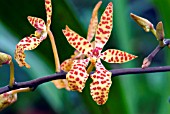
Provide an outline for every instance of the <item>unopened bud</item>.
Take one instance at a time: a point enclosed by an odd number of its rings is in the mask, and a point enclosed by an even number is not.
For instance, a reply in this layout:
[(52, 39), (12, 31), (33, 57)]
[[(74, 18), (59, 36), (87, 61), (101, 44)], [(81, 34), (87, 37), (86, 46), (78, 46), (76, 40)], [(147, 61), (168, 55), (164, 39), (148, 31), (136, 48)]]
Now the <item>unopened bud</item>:
[(161, 47), (165, 44), (163, 42), (164, 36), (164, 31), (162, 22), (159, 22), (156, 27), (156, 33), (157, 39), (159, 40), (159, 44)]
[(0, 52), (0, 66), (4, 64), (9, 64), (12, 59), (12, 57), (10, 55)]
[(7, 92), (0, 95), (0, 111), (12, 104), (17, 100), (17, 94), (13, 94), (11, 90), (10, 92)]
[(146, 57), (143, 61), (142, 67), (143, 69), (149, 67), (150, 63), (151, 65), (151, 60), (150, 60), (147, 58)]
[(149, 32), (154, 29), (153, 24), (149, 21), (146, 19), (136, 15), (132, 13), (130, 15), (132, 19), (134, 19), (138, 24), (140, 26), (147, 32)]

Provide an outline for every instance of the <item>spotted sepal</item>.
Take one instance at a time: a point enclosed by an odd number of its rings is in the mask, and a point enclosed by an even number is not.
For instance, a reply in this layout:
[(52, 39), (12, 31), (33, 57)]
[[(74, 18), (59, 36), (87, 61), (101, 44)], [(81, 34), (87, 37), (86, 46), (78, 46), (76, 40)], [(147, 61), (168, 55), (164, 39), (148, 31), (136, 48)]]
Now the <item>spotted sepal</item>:
[(56, 87), (56, 88), (60, 89), (64, 88), (69, 91), (70, 89), (68, 85), (68, 81), (65, 79), (57, 79), (59, 80), (54, 80), (52, 81)]
[[(52, 81), (57, 88), (60, 89), (64, 88), (68, 90), (70, 90), (69, 86), (68, 85), (68, 81), (65, 79), (57, 79), (59, 80), (54, 80)], [(64, 61), (61, 65), (61, 70), (66, 71), (64, 72), (69, 72), (73, 63), (73, 59), (68, 59)]]
[(12, 58), (11, 56), (5, 53), (0, 52), (0, 66), (2, 66), (4, 64), (9, 64), (11, 62)]
[(88, 41), (90, 42), (93, 38), (97, 28), (98, 22), (98, 10), (100, 7), (102, 3), (102, 1), (99, 1), (96, 5), (92, 13), (92, 15), (88, 29), (87, 38)]
[(72, 46), (77, 50), (83, 54), (87, 55), (91, 55), (93, 48), (92, 44), (87, 40), (86, 39), (82, 37), (78, 34), (73, 31), (72, 31), (67, 25), (65, 30), (63, 30), (63, 32), (64, 34), (67, 39), (67, 40), (71, 46)]
[(109, 63), (122, 63), (127, 62), (136, 58), (137, 58), (137, 56), (130, 54), (126, 52), (115, 49), (109, 49), (107, 50), (102, 53), (101, 54), (100, 58)]
[(51, 0), (45, 0), (45, 6), (47, 18), (47, 20), (46, 24), (48, 28), (50, 27), (51, 23), (52, 9)]
[(112, 27), (112, 21), (113, 9), (113, 5), (111, 1), (106, 8), (104, 12), (101, 17), (100, 22), (98, 25), (98, 27), (96, 31), (95, 42), (95, 47), (97, 47), (101, 53), (102, 49), (109, 39), (111, 33)]
[(96, 64), (96, 69), (95, 73), (91, 75), (91, 77), (93, 81), (90, 85), (90, 87), (91, 93), (90, 93), (93, 99), (98, 105), (102, 105), (105, 104), (106, 100), (107, 102), (109, 90), (112, 83), (111, 78), (111, 74), (112, 76), (111, 72), (107, 71), (103, 65), (101, 65), (103, 64), (99, 62), (97, 63)]
[(44, 20), (40, 18), (29, 16), (27, 18), (31, 25), (38, 30), (46, 30), (46, 26)]
[(85, 87), (85, 83), (88, 78), (89, 74), (87, 73), (86, 68), (88, 64), (89, 60), (87, 59), (83, 59), (81, 60), (74, 60), (73, 66), (72, 66), (71, 70), (67, 73), (66, 78), (68, 81), (69, 86), (70, 90), (76, 90), (80, 92), (82, 92), (83, 88)]
[(25, 62), (25, 56), (24, 51), (27, 50), (32, 50), (36, 48), (43, 40), (41, 39), (42, 38), (38, 39), (35, 37), (26, 37), (21, 40), (20, 41), (16, 46), (15, 54), (15, 58), (20, 67), (24, 66), (28, 68), (30, 68), (30, 65)]
[(73, 59), (68, 59), (64, 61), (61, 65), (61, 69), (66, 72), (70, 71), (71, 68), (73, 63)]

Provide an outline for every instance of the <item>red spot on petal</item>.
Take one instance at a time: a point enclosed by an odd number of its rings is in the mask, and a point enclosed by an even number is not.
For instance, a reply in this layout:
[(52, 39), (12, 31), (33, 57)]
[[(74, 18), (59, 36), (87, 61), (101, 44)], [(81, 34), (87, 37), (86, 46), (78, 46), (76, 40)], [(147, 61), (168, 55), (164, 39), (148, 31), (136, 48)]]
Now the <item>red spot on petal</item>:
[(80, 39), (81, 40), (83, 40), (82, 36)]
[(79, 81), (79, 78), (76, 78), (76, 81)]
[(83, 73), (79, 73), (81, 74), (79, 75), (83, 77)]
[(65, 34), (65, 36), (70, 36), (70, 33), (66, 33), (68, 34)]
[(106, 28), (109, 29), (111, 29), (109, 28), (111, 27), (106, 25)]

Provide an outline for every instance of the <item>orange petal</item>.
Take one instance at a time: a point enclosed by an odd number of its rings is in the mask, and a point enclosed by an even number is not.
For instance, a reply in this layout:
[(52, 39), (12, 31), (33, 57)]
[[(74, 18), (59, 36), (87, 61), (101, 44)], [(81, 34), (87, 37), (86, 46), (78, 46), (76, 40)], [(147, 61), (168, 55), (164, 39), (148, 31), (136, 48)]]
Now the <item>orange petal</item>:
[(135, 56), (126, 52), (115, 49), (109, 49), (107, 50), (101, 54), (100, 58), (109, 63), (122, 63), (127, 62), (136, 58), (138, 57), (136, 56)]
[(47, 18), (47, 23), (46, 24), (48, 28), (49, 28), (49, 27), (51, 23), (52, 9), (51, 0), (45, 0), (45, 6)]
[(85, 87), (85, 83), (88, 78), (89, 74), (87, 74), (86, 68), (88, 64), (89, 60), (87, 59), (84, 59), (80, 60), (74, 60), (74, 63), (70, 71), (67, 73), (66, 78), (68, 81), (69, 86), (70, 90), (76, 90), (80, 92), (82, 92), (83, 88)]
[(20, 41), (16, 46), (15, 54), (15, 58), (20, 67), (24, 66), (28, 68), (30, 68), (30, 65), (25, 62), (25, 56), (24, 51), (27, 50), (32, 50), (36, 48), (43, 40), (41, 39), (42, 38), (38, 39), (35, 37), (26, 37), (21, 40)]
[(107, 71), (103, 65), (99, 62), (100, 63), (96, 63), (96, 69), (95, 73), (91, 75), (91, 77), (93, 81), (90, 85), (91, 94), (93, 99), (98, 105), (102, 105), (105, 104), (106, 100), (107, 102), (109, 90), (112, 83), (111, 78), (111, 74), (112, 76), (111, 72)]
[(113, 9), (113, 5), (111, 1), (106, 8), (104, 12), (101, 17), (100, 22), (98, 25), (98, 27), (96, 31), (95, 42), (95, 47), (99, 49), (101, 53), (101, 51), (102, 49), (108, 40), (110, 36), (112, 29), (112, 21)]
[(96, 31), (98, 23), (98, 10), (100, 7), (102, 3), (102, 1), (99, 1), (95, 7), (93, 11), (89, 26), (88, 28), (87, 39), (89, 42), (92, 40)]
[(34, 28), (42, 30), (46, 30), (46, 28), (44, 20), (40, 18), (29, 16), (27, 18), (30, 23)]
[(67, 25), (65, 30), (63, 30), (63, 32), (64, 34), (67, 39), (67, 40), (70, 44), (72, 46), (77, 50), (82, 53), (86, 55), (91, 55), (91, 52), (93, 49), (92, 45), (89, 41), (82, 37), (78, 34), (73, 31), (72, 31)]

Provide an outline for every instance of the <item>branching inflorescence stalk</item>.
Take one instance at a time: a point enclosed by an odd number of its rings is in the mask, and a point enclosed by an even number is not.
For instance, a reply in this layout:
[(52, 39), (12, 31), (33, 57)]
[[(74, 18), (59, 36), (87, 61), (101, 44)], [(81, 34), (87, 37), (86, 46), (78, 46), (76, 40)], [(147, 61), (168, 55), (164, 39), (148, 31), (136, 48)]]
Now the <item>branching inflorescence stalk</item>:
[[(61, 72), (57, 73), (50, 75), (39, 78), (29, 81), (23, 82), (19, 82), (14, 84), (13, 87), (9, 87), (9, 85), (5, 86), (0, 88), (0, 94), (13, 90), (19, 89), (22, 88), (27, 88), (27, 87), (36, 89), (36, 87), (44, 83), (49, 82), (53, 80), (61, 79), (65, 79), (66, 77), (66, 72)], [(136, 74), (148, 73), (165, 72), (170, 71), (170, 66), (161, 66), (159, 67), (151, 67), (143, 69), (141, 68), (132, 68), (118, 69), (110, 70), (108, 71), (112, 72), (112, 77), (121, 76), (121, 75)]]
[[(0, 88), (0, 94), (13, 90), (19, 89), (22, 88), (27, 88), (36, 89), (36, 87), (44, 83), (49, 82), (53, 80), (61, 79), (65, 79), (66, 78), (66, 74), (68, 73), (62, 71), (51, 75), (39, 78), (29, 81), (23, 82), (15, 82), (15, 83), (11, 88), (10, 84), (6, 86)], [(134, 74), (151, 73), (161, 72), (165, 72), (170, 71), (170, 66), (161, 66), (157, 67), (141, 68), (130, 68), (118, 69), (110, 70), (108, 71), (112, 72), (112, 77), (121, 76), (121, 75)], [(164, 46), (162, 47), (159, 45), (150, 53), (148, 57), (147, 57), (144, 59), (149, 58), (147, 59), (151, 62), (152, 60), (158, 52), (162, 50), (162, 49), (170, 44), (170, 40), (168, 39), (167, 38), (164, 42)], [(93, 69), (93, 66), (90, 66), (90, 69), (92, 67)], [(11, 72), (13, 71), (11, 68)], [(10, 82), (12, 83), (12, 79)], [(92, 69), (88, 70), (90, 71)], [(91, 73), (93, 73), (92, 71)]]

